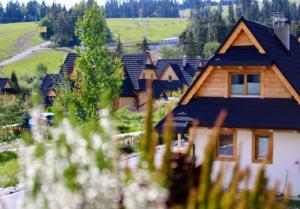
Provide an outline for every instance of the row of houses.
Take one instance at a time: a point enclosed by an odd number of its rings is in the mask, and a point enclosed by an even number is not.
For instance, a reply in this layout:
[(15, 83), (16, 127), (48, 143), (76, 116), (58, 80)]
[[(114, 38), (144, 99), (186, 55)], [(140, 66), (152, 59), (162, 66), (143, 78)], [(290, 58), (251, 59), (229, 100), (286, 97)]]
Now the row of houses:
[[(206, 61), (200, 58), (194, 59), (188, 59), (186, 56), (181, 59), (160, 59), (155, 63), (149, 53), (142, 53), (140, 54), (127, 54), (122, 56), (124, 78), (119, 97), (114, 104), (116, 109), (117, 108), (125, 107), (133, 111), (144, 110), (147, 102), (147, 96), (146, 89), (148, 80), (152, 80), (153, 94), (153, 98), (158, 99), (162, 98), (166, 99), (170, 96), (172, 96), (172, 92), (183, 90), (185, 86), (191, 85), (195, 76), (200, 72)], [(75, 62), (77, 58), (77, 54), (73, 53), (69, 53), (66, 58), (58, 74), (48, 74), (43, 81), (40, 90), (43, 99), (43, 103), (46, 107), (51, 106), (60, 89), (67, 83), (73, 88), (74, 82), (77, 78), (77, 75), (75, 67)]]

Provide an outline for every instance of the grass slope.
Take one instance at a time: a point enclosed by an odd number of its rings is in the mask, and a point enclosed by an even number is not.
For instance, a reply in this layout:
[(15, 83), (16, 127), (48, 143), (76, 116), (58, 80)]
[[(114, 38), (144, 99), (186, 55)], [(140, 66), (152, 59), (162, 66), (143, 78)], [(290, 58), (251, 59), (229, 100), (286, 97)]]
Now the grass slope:
[[(113, 34), (114, 38), (117, 38), (120, 34), (121, 41), (127, 45), (139, 43), (142, 41), (144, 34), (144, 26), (143, 19), (139, 18), (115, 18), (113, 19), (107, 19), (107, 24)], [(183, 19), (175, 18), (144, 18), (147, 23), (147, 34), (149, 42), (157, 42), (169, 37), (177, 36), (183, 32), (186, 27), (188, 21)]]
[(41, 39), (36, 31), (37, 26), (35, 23), (29, 22), (31, 23), (20, 23), (4, 24), (0, 24), (0, 61), (2, 61), (16, 54), (20, 50), (28, 48), (28, 47), (36, 45), (42, 42), (42, 39)]
[(17, 175), (19, 168), (17, 157), (14, 153), (10, 152), (2, 152), (4, 153), (0, 153), (0, 188), (3, 187), (15, 186), (17, 183)]
[(24, 59), (11, 64), (0, 68), (0, 76), (10, 76), (14, 70), (19, 78), (19, 80), (21, 85), (24, 84), (23, 86), (27, 84), (23, 83), (27, 80), (26, 79), (35, 75), (37, 65), (41, 63), (47, 66), (48, 70), (48, 73), (57, 73), (60, 69), (60, 67), (64, 61), (66, 57), (67, 53), (62, 51), (59, 51), (51, 49), (44, 49), (46, 50), (39, 51)]

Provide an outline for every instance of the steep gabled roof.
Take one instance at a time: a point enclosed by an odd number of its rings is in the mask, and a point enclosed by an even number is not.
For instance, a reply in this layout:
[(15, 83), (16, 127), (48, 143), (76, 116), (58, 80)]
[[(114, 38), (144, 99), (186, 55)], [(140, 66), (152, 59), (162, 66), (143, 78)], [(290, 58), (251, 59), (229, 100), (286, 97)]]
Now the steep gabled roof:
[[(216, 120), (221, 110), (227, 110), (228, 114), (224, 122), (223, 127), (228, 128), (243, 128), (266, 129), (295, 130), (300, 130), (300, 108), (296, 101), (292, 99), (271, 99), (249, 98), (223, 98), (203, 97), (201, 98), (194, 98), (186, 105), (179, 104), (172, 112), (173, 116), (173, 124), (177, 133), (183, 133), (187, 132), (189, 127), (193, 124), (194, 121), (198, 121), (201, 127), (213, 127)], [(166, 119), (166, 117), (157, 124), (156, 129), (160, 132), (162, 132), (164, 123)]]
[(64, 62), (61, 67), (61, 69), (59, 73), (59, 74), (63, 74), (67, 72), (69, 74), (70, 74), (72, 69), (73, 69), (75, 62), (77, 58), (77, 54), (75, 53), (68, 53), (68, 54)]
[[(281, 129), (282, 130), (300, 130), (300, 108), (299, 104), (300, 84), (300, 45), (297, 40), (292, 34), (290, 37), (290, 50), (286, 49), (274, 32), (273, 28), (248, 20), (242, 17), (233, 29), (225, 42), (227, 41), (239, 23), (243, 22), (247, 27), (260, 45), (260, 51), (265, 53), (258, 53), (257, 46), (240, 46), (242, 47), (230, 46), (225, 53), (218, 53), (225, 43), (222, 44), (217, 52), (210, 60), (182, 98), (179, 103), (172, 112), (173, 116), (173, 124), (177, 132), (186, 132), (188, 127), (195, 121), (199, 121), (201, 126), (208, 127), (212, 127), (218, 115), (222, 109), (228, 110), (228, 115), (223, 125), (224, 127), (233, 128)], [(289, 90), (295, 99), (282, 99), (238, 98), (224, 98), (202, 97), (193, 98), (192, 96), (197, 86), (201, 85), (205, 77), (213, 69), (212, 66), (234, 66), (240, 66), (248, 65), (253, 66), (271, 66), (274, 71), (282, 81), (286, 81), (286, 85), (290, 87)], [(156, 127), (160, 133), (162, 130), (163, 124), (166, 118), (165, 118), (158, 123)]]
[(0, 78), (0, 92), (4, 90), (6, 83), (10, 80), (7, 78)]
[(149, 60), (150, 56), (149, 53), (144, 53), (140, 54), (126, 54), (122, 56), (122, 60), (124, 65), (125, 74), (127, 75), (129, 79), (127, 80), (125, 79), (126, 82), (130, 82), (130, 84), (125, 84), (131, 86), (132, 86), (134, 90), (139, 90), (139, 88), (138, 81), (141, 74), (147, 63), (146, 63), (148, 58)]
[(237, 48), (231, 46), (225, 54), (218, 53), (222, 48), (233, 32), (238, 26), (242, 22), (244, 23), (265, 51), (265, 54), (254, 54), (255, 52), (253, 50), (246, 52), (243, 49), (249, 48), (249, 46), (239, 47), (240, 48), (239, 52), (243, 53), (253, 53), (248, 57), (247, 61), (250, 64), (254, 64), (254, 66), (260, 64), (268, 64), (270, 67), (273, 63), (274, 66), (278, 67), (279, 71), (278, 73), (282, 74), (284, 80), (285, 78), (293, 89), (291, 91), (295, 90), (295, 93), (291, 92), (294, 97), (296, 93), (298, 98), (296, 98), (299, 104), (300, 86), (300, 45), (294, 35), (290, 35), (290, 50), (287, 50), (283, 44), (276, 35), (273, 28), (259, 23), (248, 20), (243, 17), (241, 17), (234, 27), (225, 41), (219, 48), (216, 53), (209, 61), (203, 70), (196, 79), (192, 85), (182, 98), (180, 102), (181, 102), (189, 95), (190, 99), (190, 92), (200, 79), (211, 66), (217, 66), (219, 61), (221, 66), (230, 63), (236, 65), (242, 66), (245, 61), (246, 57), (234, 56), (230, 56), (230, 50), (234, 50), (237, 51)]
[(198, 69), (201, 59), (200, 58), (198, 59), (188, 59), (188, 62), (186, 66), (184, 68), (183, 65), (183, 60), (181, 59), (160, 59), (158, 60), (156, 65), (157, 67), (157, 73), (159, 77), (163, 74), (168, 66), (171, 65), (171, 66), (180, 80), (181, 80), (184, 85), (189, 85), (193, 82), (193, 78)]
[[(43, 97), (44, 103), (47, 106), (52, 105), (52, 101), (49, 100), (46, 96), (47, 96), (47, 92), (52, 89), (58, 88), (64, 84), (66, 77), (66, 76), (70, 74), (72, 69), (73, 69), (75, 62), (77, 58), (78, 57), (76, 53), (68, 53), (68, 54), (62, 66), (61, 67), (60, 72), (57, 74), (48, 74), (44, 79), (41, 85), (40, 90), (41, 96)], [(73, 85), (73, 82), (70, 82), (70, 85)]]

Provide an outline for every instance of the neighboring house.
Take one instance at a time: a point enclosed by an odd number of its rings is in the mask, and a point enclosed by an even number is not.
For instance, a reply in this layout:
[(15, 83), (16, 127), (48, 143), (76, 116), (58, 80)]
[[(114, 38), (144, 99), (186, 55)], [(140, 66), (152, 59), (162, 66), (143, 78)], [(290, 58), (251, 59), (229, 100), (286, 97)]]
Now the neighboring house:
[(193, 9), (181, 9), (183, 10), (179, 10), (179, 14), (180, 18), (185, 19), (187, 19), (191, 17), (195, 12)]
[(1, 78), (0, 76), (0, 99), (7, 100), (7, 99), (11, 99), (15, 94), (16, 93), (14, 87), (13, 89), (13, 84), (11, 80), (8, 78)]
[[(242, 17), (233, 28), (226, 40), (220, 47), (182, 98), (178, 105), (172, 110), (173, 122), (178, 138), (188, 132), (194, 136), (195, 154), (197, 163), (201, 163), (204, 157), (204, 150), (208, 142), (209, 136), (220, 111), (225, 108), (228, 114), (224, 122), (222, 130), (217, 140), (214, 166), (216, 172), (222, 166), (227, 166), (229, 176), (239, 157), (241, 168), (250, 167), (251, 173), (249, 185), (254, 186), (254, 177), (260, 167), (266, 162), (266, 174), (269, 179), (269, 186), (273, 185), (279, 180), (279, 192), (286, 192), (286, 185), (291, 184), (291, 195), (300, 195), (300, 68), (300, 45), (295, 36), (290, 34), (291, 27), (289, 22), (283, 21), (272, 28), (246, 19)], [(164, 119), (157, 124), (156, 129), (162, 133)], [(200, 126), (192, 128), (192, 124), (197, 121)]]
[(71, 85), (71, 89), (73, 86), (75, 78), (76, 80), (77, 78), (77, 74), (74, 65), (77, 58), (77, 54), (75, 53), (68, 53), (68, 54), (58, 74), (48, 74), (44, 79), (40, 88), (40, 90), (43, 101), (44, 106), (47, 107), (53, 105), (53, 102), (57, 95), (59, 89), (64, 87), (65, 84)]
[(115, 104), (116, 108), (125, 107), (131, 110), (143, 110), (147, 102), (146, 85), (148, 80), (152, 80), (153, 98), (157, 99), (161, 97), (166, 98), (174, 91), (181, 89), (185, 86), (189, 86), (192, 82), (194, 76), (202, 65), (199, 59), (186, 59), (188, 58), (171, 60), (158, 60), (155, 66), (149, 53), (145, 53), (143, 54), (128, 54), (123, 56), (122, 59), (124, 66), (124, 79), (120, 95)]

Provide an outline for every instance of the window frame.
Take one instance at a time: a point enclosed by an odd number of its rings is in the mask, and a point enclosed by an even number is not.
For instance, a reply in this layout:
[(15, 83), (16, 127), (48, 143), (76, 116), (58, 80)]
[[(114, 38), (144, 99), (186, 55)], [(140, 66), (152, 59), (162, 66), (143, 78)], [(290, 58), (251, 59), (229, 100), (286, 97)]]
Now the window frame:
[[(220, 161), (236, 161), (237, 159), (237, 134), (236, 130), (232, 129), (221, 130), (216, 139), (216, 145), (215, 156), (215, 160)], [(222, 135), (232, 135), (233, 137), (233, 156), (229, 156), (219, 155), (219, 137)]]
[(172, 75), (168, 75), (168, 82), (172, 82), (173, 80)]
[[(244, 72), (240, 71), (242, 72), (229, 72), (228, 79), (228, 93), (229, 97), (247, 97), (258, 98), (262, 96), (262, 87), (263, 82), (262, 73), (260, 71), (254, 72)], [(259, 75), (260, 77), (260, 91), (258, 95), (248, 95), (248, 82), (247, 75)], [(234, 75), (243, 75), (244, 79), (244, 94), (242, 95), (233, 95), (232, 92), (232, 81), (231, 76)]]
[[(273, 133), (269, 131), (253, 131), (252, 134), (252, 162), (255, 163), (261, 163), (272, 164), (273, 162)], [(267, 136), (268, 138), (268, 146), (267, 157), (264, 159), (258, 159), (258, 137), (260, 136)]]

